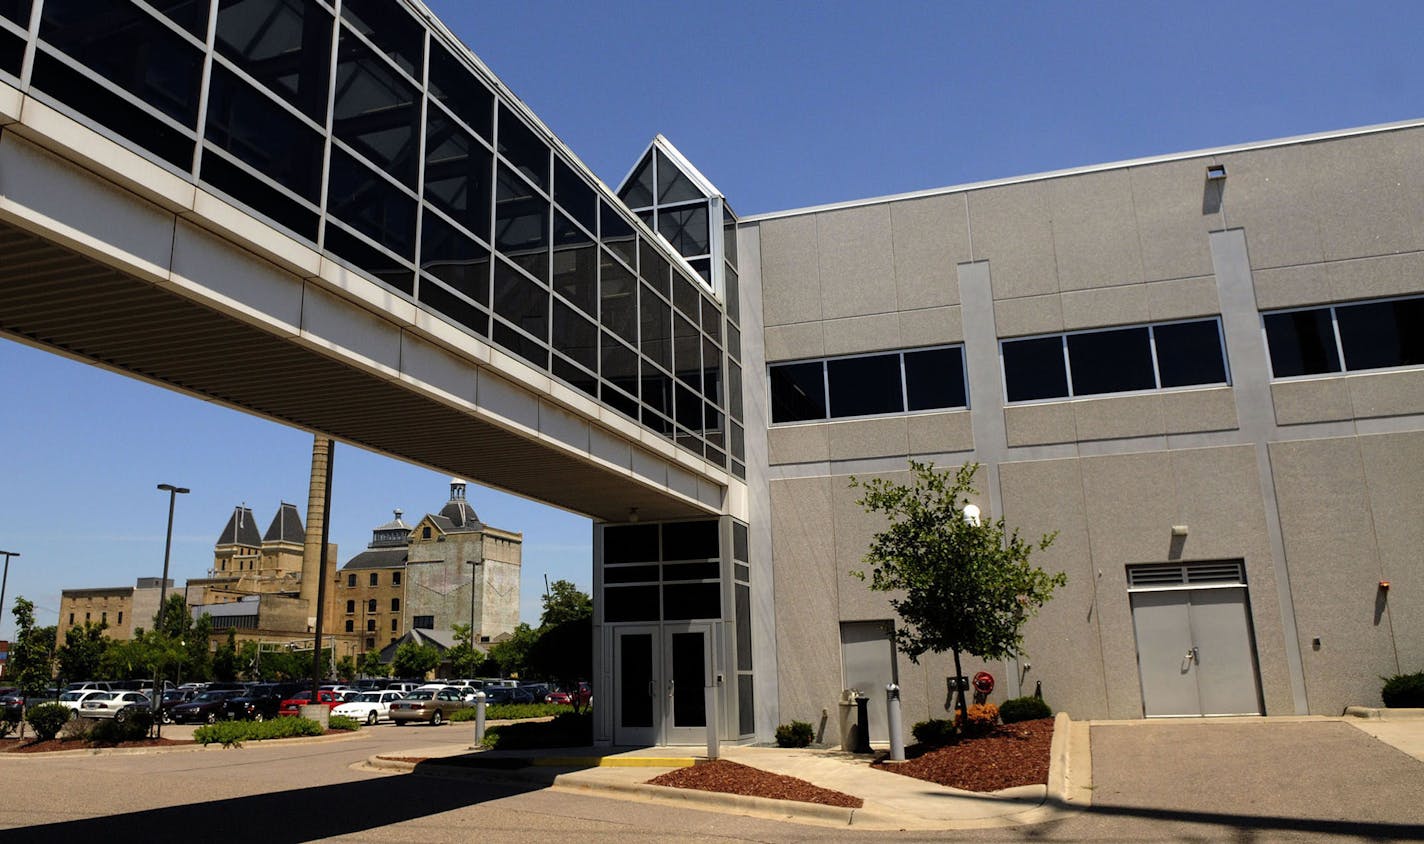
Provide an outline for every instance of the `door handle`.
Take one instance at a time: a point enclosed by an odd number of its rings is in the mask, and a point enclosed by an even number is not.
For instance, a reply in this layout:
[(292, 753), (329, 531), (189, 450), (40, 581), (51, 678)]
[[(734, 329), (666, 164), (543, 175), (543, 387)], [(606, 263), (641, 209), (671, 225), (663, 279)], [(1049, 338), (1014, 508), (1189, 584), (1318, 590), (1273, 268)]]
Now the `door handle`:
[(655, 690), (655, 681), (649, 679), (647, 686), (647, 693), (650, 698), (654, 697), (656, 693)]

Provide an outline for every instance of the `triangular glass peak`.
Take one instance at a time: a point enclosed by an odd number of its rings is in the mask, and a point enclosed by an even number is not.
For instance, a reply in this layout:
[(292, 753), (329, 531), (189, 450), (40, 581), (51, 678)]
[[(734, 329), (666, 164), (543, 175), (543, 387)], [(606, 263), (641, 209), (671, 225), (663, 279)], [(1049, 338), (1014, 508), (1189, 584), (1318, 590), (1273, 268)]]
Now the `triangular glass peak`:
[(723, 196), (663, 135), (657, 135), (619, 187), (619, 196), (655, 232), (683, 257), (709, 289), (720, 292), (723, 288), (723, 239), (717, 235), (716, 227), (727, 213)]

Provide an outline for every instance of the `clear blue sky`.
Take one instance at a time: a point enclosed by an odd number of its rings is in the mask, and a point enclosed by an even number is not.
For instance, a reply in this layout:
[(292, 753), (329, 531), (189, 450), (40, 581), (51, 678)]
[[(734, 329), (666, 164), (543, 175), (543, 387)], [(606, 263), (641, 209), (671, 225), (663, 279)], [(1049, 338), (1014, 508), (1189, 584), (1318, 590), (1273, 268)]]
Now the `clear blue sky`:
[[(431, 7), (606, 182), (616, 185), (655, 132), (666, 134), (745, 215), (1143, 156), (1424, 117), (1418, 34), (1424, 30), (1424, 3), (948, 3), (480, 3), (438, 0)], [(11, 564), (0, 638), (11, 635), (14, 596), (35, 600), (43, 623), (55, 622), (61, 588), (128, 584), (161, 571), (167, 500), (154, 486), (162, 481), (194, 489), (178, 501), (172, 575), (178, 582), (207, 572), (213, 543), (235, 505), (247, 503), (265, 528), (283, 499), (305, 507), (311, 437), (304, 433), (0, 339), (0, 384), (8, 397), (0, 415), (0, 548), (24, 554)], [(447, 496), (448, 477), (349, 447), (337, 448), (332, 535), (345, 561), (398, 506), (412, 518), (441, 507)], [(536, 621), (544, 574), (590, 588), (590, 526), (586, 519), (473, 486), (469, 497), (485, 523), (525, 533), (521, 617)]]

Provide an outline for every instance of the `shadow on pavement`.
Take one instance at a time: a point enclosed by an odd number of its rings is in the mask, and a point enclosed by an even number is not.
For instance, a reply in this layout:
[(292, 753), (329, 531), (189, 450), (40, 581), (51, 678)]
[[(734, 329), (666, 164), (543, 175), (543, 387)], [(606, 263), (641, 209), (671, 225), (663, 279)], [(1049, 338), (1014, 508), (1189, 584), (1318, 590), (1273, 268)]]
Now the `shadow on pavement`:
[(283, 844), (357, 833), (540, 789), (539, 785), (403, 775), (187, 804), (32, 826), (0, 830), (0, 839), (9, 844), (95, 840), (114, 841), (187, 841)]
[[(1225, 830), (1232, 830), (1238, 833), (1269, 832), (1312, 833), (1343, 836), (1355, 840), (1392, 841), (1424, 841), (1424, 825), (1264, 815), (1255, 815), (1096, 804), (1086, 807), (1049, 799), (1049, 804), (1064, 808), (1081, 810), (1087, 815), (1187, 824), (1206, 824), (1222, 828), (1221, 838), (1226, 838)], [(1044, 827), (1028, 827), (1023, 829), (1024, 838), (1041, 837)]]

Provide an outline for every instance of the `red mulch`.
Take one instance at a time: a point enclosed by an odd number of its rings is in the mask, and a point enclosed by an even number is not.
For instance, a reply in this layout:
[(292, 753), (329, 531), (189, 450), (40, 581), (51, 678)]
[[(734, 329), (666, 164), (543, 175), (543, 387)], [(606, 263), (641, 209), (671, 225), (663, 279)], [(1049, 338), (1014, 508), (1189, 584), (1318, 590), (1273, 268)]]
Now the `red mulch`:
[(901, 763), (887, 763), (882, 758), (873, 764), (877, 768), (963, 790), (985, 792), (1026, 785), (1047, 783), (1054, 719), (1046, 718), (999, 726), (988, 736), (961, 740), (958, 744), (936, 748), (912, 748), (907, 750), (907, 756), (920, 749), (919, 755)]
[(111, 748), (160, 747), (190, 745), (195, 743), (191, 740), (157, 739), (148, 739), (115, 743), (100, 743), (81, 740), (67, 740), (56, 739), (40, 742), (29, 739), (22, 740), (14, 739), (0, 740), (0, 753), (10, 752), (15, 753), (37, 753), (98, 748)]
[(850, 808), (861, 808), (864, 802), (859, 798), (816, 786), (800, 779), (768, 772), (725, 760), (716, 760), (709, 763), (674, 770), (650, 780), (650, 784), (784, 800), (789, 800)]

